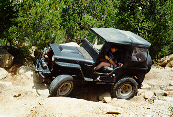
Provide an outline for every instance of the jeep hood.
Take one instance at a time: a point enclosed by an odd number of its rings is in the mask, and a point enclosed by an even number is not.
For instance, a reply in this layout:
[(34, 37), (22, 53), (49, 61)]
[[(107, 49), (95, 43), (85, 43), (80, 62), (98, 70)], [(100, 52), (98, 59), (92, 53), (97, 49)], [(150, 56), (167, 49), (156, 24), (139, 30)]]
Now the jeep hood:
[(52, 49), (54, 53), (54, 57), (57, 59), (61, 59), (62, 60), (64, 59), (72, 61), (83, 61), (87, 62), (94, 63), (93, 59), (85, 59), (84, 57), (75, 46), (60, 45), (56, 44), (50, 44), (50, 46)]

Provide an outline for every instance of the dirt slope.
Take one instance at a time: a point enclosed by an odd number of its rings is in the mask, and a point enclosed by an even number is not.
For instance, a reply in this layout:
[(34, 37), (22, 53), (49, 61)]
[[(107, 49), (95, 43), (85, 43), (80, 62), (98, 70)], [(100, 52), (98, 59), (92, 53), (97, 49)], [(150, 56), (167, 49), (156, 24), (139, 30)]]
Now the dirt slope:
[[(99, 95), (109, 91), (109, 87), (104, 85), (99, 85), (89, 84), (78, 86), (70, 97), (48, 97), (48, 86), (41, 83), (38, 76), (34, 73), (34, 69), (31, 67), (21, 67), (17, 72), (17, 74), (12, 76), (8, 75), (8, 77), (0, 80), (0, 117), (26, 117), (24, 116), (33, 117), (52, 117), (56, 116), (79, 117), (98, 116), (101, 117), (108, 116), (114, 116), (118, 117), (129, 116), (133, 117), (137, 116), (146, 117), (167, 117), (171, 116), (169, 109), (168, 109), (170, 105), (173, 105), (173, 90), (171, 89), (173, 84), (173, 69), (171, 68), (162, 69), (154, 67), (152, 67), (151, 71), (147, 74), (145, 79), (143, 83), (144, 87), (141, 89), (139, 89), (138, 95), (133, 98), (134, 99), (129, 100), (115, 99), (117, 98), (112, 99), (111, 103), (104, 103), (98, 100)], [(167, 96), (162, 96), (160, 95), (156, 96), (154, 95), (150, 98), (145, 98), (146, 92), (151, 91), (149, 92), (153, 92), (156, 90), (161, 90), (166, 92)]]

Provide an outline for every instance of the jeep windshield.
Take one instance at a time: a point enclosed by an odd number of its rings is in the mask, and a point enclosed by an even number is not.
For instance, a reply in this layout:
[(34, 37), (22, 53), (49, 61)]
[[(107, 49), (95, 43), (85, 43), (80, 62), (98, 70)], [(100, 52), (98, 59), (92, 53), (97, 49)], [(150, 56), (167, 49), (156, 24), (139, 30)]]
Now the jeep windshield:
[(104, 44), (104, 40), (100, 38), (95, 34), (91, 31), (88, 32), (90, 33), (88, 33), (86, 38), (90, 43), (96, 50), (100, 51), (100, 50)]

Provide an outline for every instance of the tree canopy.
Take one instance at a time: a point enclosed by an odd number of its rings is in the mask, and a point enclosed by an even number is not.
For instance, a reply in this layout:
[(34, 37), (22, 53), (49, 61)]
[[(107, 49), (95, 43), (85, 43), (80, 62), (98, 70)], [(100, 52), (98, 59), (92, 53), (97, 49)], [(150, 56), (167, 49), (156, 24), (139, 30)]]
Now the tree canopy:
[(5, 39), (14, 46), (19, 47), (22, 43), (26, 43), (30, 46), (34, 45), (41, 49), (48, 45), (50, 43), (62, 43), (72, 41), (79, 43), (81, 43), (90, 28), (99, 27), (113, 27), (118, 29), (131, 31), (137, 34), (152, 43), (152, 45), (150, 49), (150, 53), (154, 59), (156, 58), (173, 53), (173, 9), (172, 11), (173, 5), (171, 0), (131, 0), (70, 0), (59, 0), (61, 1), (53, 0), (29, 0), (20, 2), (12, 1), (0, 0), (1, 19), (0, 26), (1, 24), (0, 33), (0, 39), (5, 40)]

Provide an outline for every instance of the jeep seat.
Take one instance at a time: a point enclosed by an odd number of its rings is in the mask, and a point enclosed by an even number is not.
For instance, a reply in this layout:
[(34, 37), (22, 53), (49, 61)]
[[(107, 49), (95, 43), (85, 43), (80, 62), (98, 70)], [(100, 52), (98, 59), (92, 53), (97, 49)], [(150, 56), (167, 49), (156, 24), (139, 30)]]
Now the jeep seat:
[(104, 66), (101, 68), (102, 72), (107, 73), (109, 73), (113, 71), (113, 68), (106, 66)]

